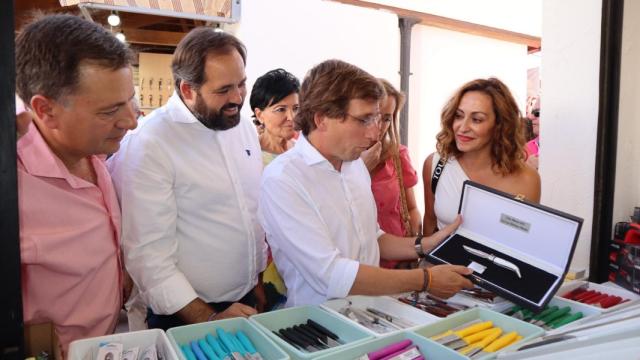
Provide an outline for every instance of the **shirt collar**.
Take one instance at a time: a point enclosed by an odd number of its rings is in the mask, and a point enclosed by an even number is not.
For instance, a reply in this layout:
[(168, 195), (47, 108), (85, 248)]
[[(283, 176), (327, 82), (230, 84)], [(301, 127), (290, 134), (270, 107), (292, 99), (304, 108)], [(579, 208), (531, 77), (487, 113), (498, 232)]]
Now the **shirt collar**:
[[(85, 181), (71, 174), (60, 158), (54, 153), (46, 142), (36, 125), (32, 123), (28, 127), (28, 132), (18, 140), (17, 147), (18, 158), (26, 172), (34, 176), (65, 179), (72, 188), (82, 188), (94, 186), (89, 182)], [(95, 161), (102, 161), (95, 156), (91, 156), (90, 159), (93, 166)]]
[(180, 97), (177, 92), (174, 91), (173, 95), (168, 99), (167, 106), (171, 114), (170, 119), (175, 122), (186, 123), (201, 123), (198, 119), (197, 120), (191, 111)]
[(324, 162), (330, 167), (335, 170), (329, 161), (312, 145), (304, 135), (301, 135), (298, 139), (294, 147), (301, 155), (307, 165), (311, 166), (317, 164)]

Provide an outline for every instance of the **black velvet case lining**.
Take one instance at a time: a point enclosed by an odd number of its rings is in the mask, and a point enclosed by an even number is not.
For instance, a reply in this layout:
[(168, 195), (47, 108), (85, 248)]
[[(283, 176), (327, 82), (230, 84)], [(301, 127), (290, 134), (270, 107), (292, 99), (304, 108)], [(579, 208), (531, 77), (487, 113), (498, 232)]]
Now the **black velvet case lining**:
[[(429, 255), (428, 259), (438, 263), (446, 263), (467, 266), (473, 261), (487, 267), (481, 275), (474, 271), (474, 275), (493, 285), (490, 289), (509, 299), (514, 297), (500, 290), (505, 289), (522, 297), (534, 303), (539, 303), (559, 277), (547, 272), (511, 256), (499, 252), (479, 243), (457, 234), (456, 234)], [(515, 272), (494, 264), (488, 260), (474, 255), (468, 252), (462, 247), (464, 245), (494, 255), (511, 262), (519, 267), (522, 278), (518, 278)]]

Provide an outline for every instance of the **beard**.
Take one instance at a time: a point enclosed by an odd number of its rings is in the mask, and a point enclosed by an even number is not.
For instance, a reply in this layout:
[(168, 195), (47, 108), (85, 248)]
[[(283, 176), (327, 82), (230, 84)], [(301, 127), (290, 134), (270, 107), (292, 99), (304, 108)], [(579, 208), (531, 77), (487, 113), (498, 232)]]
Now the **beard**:
[[(192, 110), (193, 115), (206, 127), (213, 130), (228, 130), (238, 125), (240, 118), (240, 110), (243, 104), (229, 103), (226, 104), (218, 110), (208, 108), (199, 92), (197, 94), (195, 104)], [(237, 113), (233, 115), (228, 116), (224, 114), (224, 110), (232, 109), (237, 108)]]

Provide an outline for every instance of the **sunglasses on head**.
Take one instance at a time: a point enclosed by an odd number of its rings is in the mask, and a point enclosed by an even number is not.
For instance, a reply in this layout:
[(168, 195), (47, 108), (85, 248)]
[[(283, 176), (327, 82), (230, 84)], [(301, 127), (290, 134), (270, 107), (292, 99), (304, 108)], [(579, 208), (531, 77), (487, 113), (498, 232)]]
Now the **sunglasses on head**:
[(531, 114), (536, 117), (539, 117), (540, 113), (540, 109), (534, 109), (536, 110), (532, 110)]

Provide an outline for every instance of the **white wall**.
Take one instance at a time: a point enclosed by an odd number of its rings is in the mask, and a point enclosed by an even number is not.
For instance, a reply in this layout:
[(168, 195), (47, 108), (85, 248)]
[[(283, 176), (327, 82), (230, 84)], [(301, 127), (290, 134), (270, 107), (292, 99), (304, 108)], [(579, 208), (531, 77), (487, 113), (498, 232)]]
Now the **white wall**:
[(540, 130), (541, 134), (540, 171), (542, 182), (542, 203), (584, 218), (584, 222), (572, 266), (588, 269), (589, 260), (592, 222), (597, 123), (598, 117), (600, 31), (602, 0), (543, 0), (543, 11), (541, 76), (543, 93)]
[[(247, 74), (249, 90), (253, 85), (255, 79), (270, 70), (281, 67), (299, 77), (300, 81), (311, 67), (325, 60), (335, 58), (349, 62), (362, 68), (375, 76), (388, 78), (395, 83), (399, 82), (399, 45), (400, 41), (397, 18), (394, 14), (326, 1), (314, 0), (243, 0), (242, 5), (242, 13), (241, 22), (233, 32), (244, 42), (248, 50)], [(251, 114), (247, 100), (242, 112), (245, 116)]]
[(412, 10), (450, 18), (522, 33), (537, 36), (541, 35), (542, 0), (445, 0), (370, 0), (370, 2)]
[(614, 223), (620, 221), (629, 221), (629, 215), (632, 215), (634, 206), (640, 206), (640, 141), (637, 140), (640, 133), (640, 103), (637, 98), (640, 91), (640, 24), (636, 21), (640, 15), (640, 1), (625, 1), (624, 13), (622, 56), (621, 67), (619, 117), (616, 178), (613, 219)]
[[(435, 150), (435, 137), (440, 128), (440, 114), (442, 107), (455, 90), (465, 83), (476, 78), (498, 77), (509, 87), (523, 111), (526, 99), (527, 81), (527, 51), (526, 46), (487, 38), (420, 25), (415, 25), (412, 37), (412, 75), (410, 83), (409, 136), (409, 145), (411, 160), (420, 174), (424, 159)], [(422, 177), (415, 191), (421, 213), (424, 215), (423, 184)]]

